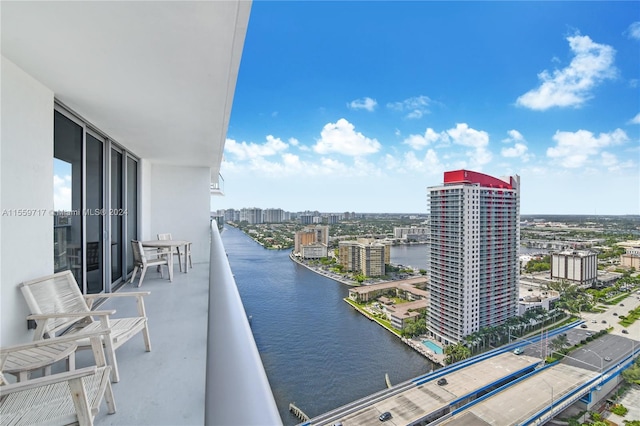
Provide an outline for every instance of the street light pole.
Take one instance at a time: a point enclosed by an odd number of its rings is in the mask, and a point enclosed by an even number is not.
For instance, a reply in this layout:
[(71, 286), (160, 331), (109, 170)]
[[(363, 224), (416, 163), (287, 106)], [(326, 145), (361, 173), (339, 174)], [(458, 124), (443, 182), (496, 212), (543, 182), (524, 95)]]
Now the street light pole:
[(583, 350), (590, 352), (597, 356), (599, 358), (600, 358), (601, 363), (600, 374), (600, 382), (602, 385), (603, 379), (603, 366), (604, 360), (600, 355), (593, 351), (589, 349), (583, 348)]

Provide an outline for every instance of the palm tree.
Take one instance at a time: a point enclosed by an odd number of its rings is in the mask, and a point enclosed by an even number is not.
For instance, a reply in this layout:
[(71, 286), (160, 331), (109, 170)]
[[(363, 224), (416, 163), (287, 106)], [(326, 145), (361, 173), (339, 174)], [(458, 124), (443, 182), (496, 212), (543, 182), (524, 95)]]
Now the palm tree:
[(472, 354), (469, 348), (465, 346), (462, 342), (460, 342), (453, 345), (448, 345), (444, 348), (444, 352), (446, 356), (445, 360), (447, 364), (451, 364), (462, 360), (467, 358)]
[(561, 351), (564, 347), (569, 346), (568, 338), (566, 334), (564, 333), (559, 335), (554, 339), (551, 342), (552, 349), (555, 351)]

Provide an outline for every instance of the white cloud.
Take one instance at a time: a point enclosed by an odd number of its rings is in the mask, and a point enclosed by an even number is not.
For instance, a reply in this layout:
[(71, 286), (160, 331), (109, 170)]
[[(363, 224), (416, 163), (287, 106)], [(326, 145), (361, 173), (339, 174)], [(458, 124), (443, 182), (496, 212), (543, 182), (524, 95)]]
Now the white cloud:
[(373, 112), (377, 104), (376, 100), (368, 97), (363, 98), (354, 100), (347, 104), (348, 108), (354, 110), (358, 110), (363, 109), (368, 111)]
[(313, 147), (314, 151), (320, 154), (335, 153), (354, 156), (359, 156), (376, 153), (380, 150), (381, 144), (375, 139), (366, 138), (362, 133), (354, 131), (354, 125), (349, 122), (346, 119), (342, 118), (335, 123), (329, 123), (324, 126), (321, 132), (321, 139), (317, 141), (316, 145)]
[(292, 146), (299, 146), (299, 140), (295, 138), (291, 137), (293, 138), (289, 138), (288, 143)]
[(72, 209), (72, 205), (71, 176), (67, 175), (61, 177), (57, 175), (53, 175), (54, 201), (54, 210), (62, 210), (69, 211)]
[(634, 117), (630, 120), (631, 125), (632, 124), (640, 124), (640, 113), (639, 113)]
[(601, 155), (602, 164), (606, 167), (611, 167), (617, 165), (618, 161), (616, 156), (615, 155), (608, 152), (602, 152)]
[(448, 140), (448, 135), (445, 133), (437, 133), (431, 128), (427, 128), (424, 135), (411, 135), (403, 141), (404, 144), (408, 144), (415, 150), (419, 150), (427, 146), (440, 140)]
[(489, 136), (487, 132), (483, 131), (479, 131), (469, 127), (466, 123), (457, 123), (455, 128), (447, 130), (446, 132), (451, 138), (454, 143), (468, 147), (479, 148), (487, 146), (489, 142)]
[(507, 131), (507, 134), (510, 136), (507, 138), (502, 140), (504, 141), (502, 142), (509, 143), (516, 141), (523, 141), (524, 139), (523, 135), (521, 133), (514, 129)]
[(474, 148), (474, 151), (467, 151), (466, 154), (470, 159), (471, 163), (470, 167), (480, 170), (482, 166), (490, 162), (492, 158), (491, 154), (486, 148), (489, 142), (489, 137), (488, 132), (476, 130), (470, 127), (465, 123), (457, 123), (455, 128), (449, 129), (447, 132), (454, 144)]
[[(402, 142), (408, 144), (415, 150), (419, 150), (427, 146), (438, 143), (440, 147), (444, 146), (448, 146), (452, 143), (456, 145), (473, 148), (465, 153), (469, 159), (473, 167), (479, 168), (491, 161), (492, 155), (487, 149), (489, 142), (489, 136), (487, 132), (478, 130), (471, 128), (465, 123), (457, 123), (455, 127), (439, 133), (432, 128), (428, 128), (423, 135), (411, 135)], [(455, 151), (449, 149), (443, 158), (447, 158), (452, 151), (456, 157)], [(463, 161), (455, 164), (466, 167), (467, 163)], [(430, 152), (435, 153), (435, 151)]]
[(631, 24), (626, 31), (629, 37), (633, 39), (640, 40), (640, 21), (636, 21)]
[(528, 148), (525, 140), (522, 134), (516, 130), (512, 129), (507, 132), (509, 137), (502, 140), (503, 143), (513, 144), (513, 146), (509, 147), (502, 148), (501, 153), (502, 156), (508, 158), (520, 158), (524, 162), (529, 161), (530, 156), (528, 153)]
[(225, 143), (225, 152), (233, 155), (240, 160), (254, 159), (260, 157), (271, 156), (287, 149), (288, 145), (280, 139), (276, 138), (271, 135), (267, 135), (265, 144), (260, 144), (243, 142), (239, 143), (232, 139), (227, 139)]
[(574, 168), (583, 167), (587, 164), (590, 157), (598, 154), (603, 148), (621, 144), (628, 141), (628, 137), (622, 129), (617, 129), (609, 133), (602, 133), (597, 137), (591, 132), (584, 130), (579, 130), (576, 132), (565, 132), (557, 131), (553, 137), (557, 144), (555, 147), (551, 147), (547, 149), (547, 156), (558, 161), (563, 167), (570, 168)]
[(616, 73), (614, 62), (615, 50), (610, 46), (593, 42), (588, 36), (575, 35), (567, 38), (574, 57), (571, 62), (565, 69), (555, 70), (551, 73), (546, 70), (537, 75), (541, 81), (541, 85), (519, 97), (516, 101), (517, 105), (536, 110), (545, 110), (552, 107), (578, 107), (592, 97), (591, 91), (602, 81), (615, 77)]
[(387, 107), (393, 110), (401, 112), (406, 112), (405, 118), (410, 119), (417, 119), (430, 112), (428, 108), (432, 102), (429, 97), (422, 95), (415, 97), (409, 98), (399, 102), (388, 103)]
[(403, 159), (402, 167), (403, 171), (417, 172), (430, 175), (435, 175), (444, 171), (445, 167), (440, 161), (437, 153), (432, 149), (428, 149), (422, 159), (419, 159), (413, 151), (406, 152)]

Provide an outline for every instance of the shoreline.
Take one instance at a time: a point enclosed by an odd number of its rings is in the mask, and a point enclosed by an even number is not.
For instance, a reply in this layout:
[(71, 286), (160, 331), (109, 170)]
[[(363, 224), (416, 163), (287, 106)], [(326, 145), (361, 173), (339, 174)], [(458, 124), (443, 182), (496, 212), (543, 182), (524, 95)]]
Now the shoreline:
[[(393, 335), (401, 340), (405, 344), (433, 363), (440, 366), (445, 366), (443, 354), (437, 354), (425, 347), (418, 338), (412, 338), (410, 339), (400, 336), (366, 312), (351, 303), (346, 298), (342, 300), (371, 321), (375, 322)], [(340, 283), (353, 287), (359, 286), (355, 281), (342, 279), (341, 277), (336, 277), (326, 272), (309, 266), (304, 263), (299, 261), (293, 256), (293, 252), (290, 252), (289, 257), (292, 261), (308, 269), (313, 272), (326, 277)], [(422, 340), (427, 339), (425, 336)]]

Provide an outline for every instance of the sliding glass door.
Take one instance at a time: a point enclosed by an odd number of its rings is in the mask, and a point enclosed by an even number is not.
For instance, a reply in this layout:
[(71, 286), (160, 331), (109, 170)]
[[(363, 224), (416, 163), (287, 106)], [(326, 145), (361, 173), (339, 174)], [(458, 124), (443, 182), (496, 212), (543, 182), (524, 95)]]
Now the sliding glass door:
[(53, 217), (54, 237), (54, 273), (70, 269), (82, 289), (83, 277), (82, 260), (83, 256), (82, 239), (82, 217), (81, 213), (83, 201), (82, 179), (83, 127), (56, 111), (54, 118), (54, 213)]
[(126, 242), (137, 238), (138, 220), (138, 162), (130, 154), (93, 128), (89, 128), (81, 119), (61, 108), (54, 110), (54, 213), (53, 217), (54, 237), (54, 272), (71, 270), (83, 293), (98, 293), (112, 290), (114, 285), (122, 283), (133, 269), (133, 262), (131, 251)]
[(85, 268), (87, 288), (87, 293), (99, 293), (104, 291), (103, 254), (104, 202), (104, 142), (90, 133), (86, 133), (86, 212), (84, 216), (86, 227), (86, 242), (84, 246), (85, 254)]
[[(111, 269), (112, 283), (116, 283), (123, 275), (123, 216), (118, 214), (110, 214), (111, 228)], [(111, 209), (113, 209), (113, 213), (119, 212), (123, 210), (123, 186), (122, 163), (123, 156), (121, 152), (112, 148), (110, 153), (111, 163)]]

